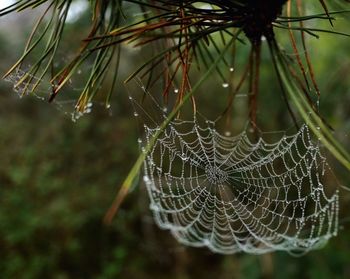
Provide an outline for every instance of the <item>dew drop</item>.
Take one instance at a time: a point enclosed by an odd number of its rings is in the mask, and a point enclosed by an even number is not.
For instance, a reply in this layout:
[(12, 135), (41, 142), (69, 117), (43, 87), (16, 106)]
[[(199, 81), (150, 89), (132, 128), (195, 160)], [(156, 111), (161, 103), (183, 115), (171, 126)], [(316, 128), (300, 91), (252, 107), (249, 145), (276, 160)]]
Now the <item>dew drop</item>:
[(133, 100), (133, 99), (130, 95), (129, 98), (128, 96), (129, 100)]
[(134, 112), (134, 116), (137, 117), (140, 115), (136, 112)]
[(71, 115), (71, 118), (73, 122), (76, 122), (81, 116), (82, 118), (83, 113), (82, 113), (78, 111), (75, 111), (77, 112), (73, 112)]
[(150, 179), (149, 178), (146, 174), (144, 177), (143, 175), (143, 181), (147, 183), (147, 181), (148, 183)]
[(78, 75), (82, 74), (82, 70), (79, 69), (77, 72)]
[(227, 83), (223, 83), (222, 86), (224, 88), (228, 88), (229, 86), (229, 84)]
[(228, 70), (230, 70), (230, 72), (234, 72), (235, 69), (232, 67)]
[(177, 94), (179, 93), (179, 89), (174, 89), (174, 93)]
[(111, 108), (111, 104), (106, 104), (106, 109), (110, 109)]
[(159, 209), (160, 208), (156, 205), (154, 204), (151, 204), (150, 207), (150, 209), (154, 211), (158, 211)]
[(206, 246), (210, 246), (210, 241), (208, 239), (204, 239), (203, 242), (204, 245)]

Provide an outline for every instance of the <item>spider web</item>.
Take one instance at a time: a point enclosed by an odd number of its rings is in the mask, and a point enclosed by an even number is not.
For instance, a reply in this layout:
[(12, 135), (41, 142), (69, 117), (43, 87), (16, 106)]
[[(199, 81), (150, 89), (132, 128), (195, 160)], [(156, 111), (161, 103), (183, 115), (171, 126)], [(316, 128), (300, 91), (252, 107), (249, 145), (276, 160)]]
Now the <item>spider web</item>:
[[(16, 68), (13, 72), (6, 77), (5, 81), (9, 82), (12, 86), (13, 91), (21, 98), (29, 96), (33, 97), (41, 101), (47, 102), (52, 92), (52, 84), (47, 79), (47, 77), (39, 77), (34, 75), (28, 74), (26, 70), (18, 68)], [(85, 115), (91, 113), (94, 106), (104, 107), (104, 102), (89, 101), (85, 106), (83, 111), (76, 111), (76, 105), (80, 92), (84, 89), (81, 87), (76, 87), (73, 80), (70, 80), (66, 89), (67, 92), (63, 92), (63, 94), (58, 94), (56, 98), (52, 102), (55, 108), (66, 116), (70, 117), (73, 122), (75, 122)], [(83, 71), (79, 70), (77, 74), (81, 75)], [(108, 109), (110, 113), (111, 113), (109, 106)]]
[[(147, 154), (144, 164), (144, 180), (150, 199), (150, 208), (159, 227), (170, 231), (178, 241), (188, 246), (201, 247), (205, 246), (215, 253), (230, 254), (240, 252), (259, 254), (279, 250), (283, 250), (295, 255), (303, 254), (313, 249), (321, 248), (333, 236), (337, 236), (339, 203), (338, 191), (324, 186), (329, 167), (320, 150), (319, 144), (313, 142), (308, 128), (305, 124), (294, 135), (285, 135), (272, 144), (260, 137), (256, 142), (250, 139), (249, 132), (244, 131), (236, 136), (223, 135), (216, 130), (216, 123), (206, 120), (204, 124), (195, 117), (189, 121), (177, 120), (171, 121)], [(143, 153), (159, 129), (159, 125), (144, 124), (144, 137), (139, 140)], [(136, 111), (143, 107), (130, 97)], [(135, 116), (141, 115), (135, 111)]]

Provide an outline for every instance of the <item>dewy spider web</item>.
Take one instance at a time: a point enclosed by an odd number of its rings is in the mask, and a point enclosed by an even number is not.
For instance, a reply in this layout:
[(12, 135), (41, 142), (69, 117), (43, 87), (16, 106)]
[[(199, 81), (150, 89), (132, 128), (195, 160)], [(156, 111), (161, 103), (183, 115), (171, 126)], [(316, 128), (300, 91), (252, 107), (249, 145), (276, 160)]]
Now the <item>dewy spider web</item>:
[[(201, 247), (205, 246), (214, 252), (225, 254), (241, 252), (260, 254), (271, 251), (282, 250), (299, 255), (323, 246), (331, 237), (337, 235), (338, 225), (338, 191), (326, 189), (323, 183), (328, 166), (320, 151), (318, 144), (313, 144), (308, 127), (304, 124), (296, 134), (289, 136), (285, 135), (274, 143), (269, 143), (260, 137), (256, 144), (250, 140), (247, 131), (235, 136), (224, 136), (215, 129), (215, 123), (208, 121), (202, 126), (196, 117), (191, 121), (173, 120), (165, 129), (147, 155), (144, 164), (144, 180), (150, 199), (150, 206), (156, 222), (160, 228), (169, 230), (179, 242), (189, 246)], [(143, 152), (160, 127), (144, 124), (144, 135), (139, 141)], [(131, 97), (136, 116), (141, 116), (143, 106)], [(148, 94), (145, 98), (153, 98)]]
[[(18, 67), (15, 71), (5, 78), (5, 82), (6, 81), (12, 84), (14, 90), (18, 95), (21, 98), (28, 95), (36, 98), (42, 101), (48, 101), (49, 97), (52, 92), (52, 85), (44, 78), (46, 77), (40, 78), (32, 75), (28, 75), (26, 71), (19, 68)], [(77, 99), (77, 93), (81, 92), (82, 88), (77, 88), (72, 85), (74, 84), (69, 84), (68, 92), (64, 93), (70, 93), (70, 98), (62, 97), (61, 96), (66, 94), (59, 94), (52, 102), (59, 111), (66, 115), (70, 117), (73, 122), (75, 122), (81, 117), (85, 114), (91, 113), (93, 105), (103, 106), (103, 103), (92, 102), (88, 102), (86, 106), (82, 112), (75, 111), (75, 106)], [(82, 71), (78, 71), (78, 75), (80, 75)]]

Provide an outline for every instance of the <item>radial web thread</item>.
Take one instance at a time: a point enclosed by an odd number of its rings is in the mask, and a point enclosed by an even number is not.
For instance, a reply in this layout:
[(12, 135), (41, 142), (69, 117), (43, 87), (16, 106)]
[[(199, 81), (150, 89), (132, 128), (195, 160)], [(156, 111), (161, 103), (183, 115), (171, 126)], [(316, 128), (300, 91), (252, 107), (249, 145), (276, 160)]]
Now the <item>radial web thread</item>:
[[(339, 202), (337, 190), (325, 188), (324, 182), (327, 177), (326, 172), (329, 167), (321, 153), (318, 144), (313, 143), (307, 125), (302, 126), (298, 132), (291, 136), (284, 136), (274, 143), (269, 143), (260, 138), (256, 143), (250, 140), (248, 134), (244, 132), (236, 136), (224, 136), (217, 132), (212, 122), (207, 121), (207, 125), (200, 125), (195, 119), (191, 121), (172, 121), (157, 139), (147, 156), (144, 165), (144, 180), (150, 199), (150, 206), (156, 222), (160, 228), (169, 230), (178, 241), (186, 245), (198, 247), (206, 246), (215, 253), (230, 254), (240, 252), (259, 254), (279, 250), (299, 255), (322, 246), (333, 236), (337, 235)], [(144, 125), (145, 135), (140, 142), (142, 151), (149, 143), (160, 128)]]

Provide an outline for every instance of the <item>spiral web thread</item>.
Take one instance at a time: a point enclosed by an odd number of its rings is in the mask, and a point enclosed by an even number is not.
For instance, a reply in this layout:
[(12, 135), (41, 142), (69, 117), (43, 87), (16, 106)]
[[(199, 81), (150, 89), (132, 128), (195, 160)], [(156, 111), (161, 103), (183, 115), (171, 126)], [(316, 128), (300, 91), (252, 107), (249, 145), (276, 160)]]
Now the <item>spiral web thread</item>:
[[(304, 124), (296, 134), (289, 136), (285, 135), (274, 143), (270, 143), (261, 138), (256, 142), (250, 141), (247, 131), (235, 136), (224, 136), (215, 129), (215, 123), (207, 120), (203, 126), (195, 117), (192, 121), (173, 120), (157, 139), (147, 156), (144, 165), (144, 180), (150, 199), (150, 206), (156, 222), (160, 228), (169, 230), (178, 241), (188, 246), (201, 247), (205, 246), (214, 252), (224, 254), (243, 252), (254, 254), (261, 254), (272, 251), (283, 250), (295, 255), (301, 255), (313, 249), (321, 248), (333, 236), (337, 236), (339, 203), (338, 190), (325, 188), (324, 183), (327, 177), (329, 167), (321, 152), (318, 144), (313, 143), (308, 127)], [(144, 137), (138, 141), (143, 153), (160, 127), (144, 124)], [(135, 100), (130, 96), (135, 109)], [(138, 110), (143, 105), (137, 104)], [(141, 115), (135, 111), (135, 116)]]

